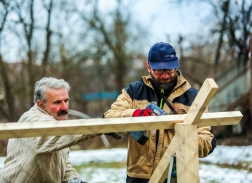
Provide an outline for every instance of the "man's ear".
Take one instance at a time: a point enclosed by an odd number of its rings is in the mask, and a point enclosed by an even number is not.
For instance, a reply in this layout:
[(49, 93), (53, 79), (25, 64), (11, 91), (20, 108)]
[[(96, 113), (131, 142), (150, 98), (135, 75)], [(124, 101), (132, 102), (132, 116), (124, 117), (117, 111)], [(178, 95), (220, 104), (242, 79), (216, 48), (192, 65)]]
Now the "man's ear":
[(42, 108), (40, 109), (45, 109), (44, 105), (42, 101), (38, 100), (36, 103), (38, 107)]
[(145, 64), (148, 72), (151, 72), (151, 68), (148, 62), (145, 63), (147, 64)]

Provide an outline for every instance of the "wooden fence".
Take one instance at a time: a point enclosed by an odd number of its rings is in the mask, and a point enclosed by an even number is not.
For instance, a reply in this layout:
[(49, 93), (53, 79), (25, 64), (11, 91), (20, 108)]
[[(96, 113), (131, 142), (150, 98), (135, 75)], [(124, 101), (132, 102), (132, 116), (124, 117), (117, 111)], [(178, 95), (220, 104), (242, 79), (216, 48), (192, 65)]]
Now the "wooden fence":
[(175, 129), (175, 135), (148, 183), (162, 183), (167, 176), (169, 165), (172, 155), (176, 154), (177, 177), (178, 183), (195, 183), (199, 182), (199, 171), (198, 148), (198, 142), (197, 127), (227, 125), (234, 125), (239, 123), (242, 117), (241, 111), (220, 112), (210, 113), (204, 113), (210, 101), (214, 95), (218, 87), (213, 79), (210, 78), (205, 80), (205, 81), (187, 114), (177, 115), (156, 116), (132, 118), (133, 117), (100, 119), (85, 119), (59, 121), (45, 122), (5, 123), (0, 124), (0, 139), (45, 136), (55, 136), (81, 134), (90, 134), (114, 132), (121, 132), (141, 130), (170, 129)]

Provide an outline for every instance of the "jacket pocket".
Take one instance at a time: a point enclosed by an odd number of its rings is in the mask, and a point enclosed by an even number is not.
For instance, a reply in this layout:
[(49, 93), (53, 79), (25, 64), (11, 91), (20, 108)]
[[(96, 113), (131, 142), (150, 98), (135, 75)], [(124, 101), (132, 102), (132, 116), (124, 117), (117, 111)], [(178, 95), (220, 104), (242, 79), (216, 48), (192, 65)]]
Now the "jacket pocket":
[(151, 169), (148, 162), (147, 154), (142, 154), (139, 159), (135, 164), (128, 166), (127, 167), (128, 172), (132, 172), (142, 174), (149, 174), (151, 173)]

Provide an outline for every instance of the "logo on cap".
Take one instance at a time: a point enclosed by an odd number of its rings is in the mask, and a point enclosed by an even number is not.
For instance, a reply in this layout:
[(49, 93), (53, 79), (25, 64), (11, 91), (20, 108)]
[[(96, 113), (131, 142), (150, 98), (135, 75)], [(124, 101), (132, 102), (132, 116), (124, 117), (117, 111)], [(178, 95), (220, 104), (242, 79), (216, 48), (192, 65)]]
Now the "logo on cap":
[(165, 58), (174, 57), (176, 56), (174, 55), (165, 55)]

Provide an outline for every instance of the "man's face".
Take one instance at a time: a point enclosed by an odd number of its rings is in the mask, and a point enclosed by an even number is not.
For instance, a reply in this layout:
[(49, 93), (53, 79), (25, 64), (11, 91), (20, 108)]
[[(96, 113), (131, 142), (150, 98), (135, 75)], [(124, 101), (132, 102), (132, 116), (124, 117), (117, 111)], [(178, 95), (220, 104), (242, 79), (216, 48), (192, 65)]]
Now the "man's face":
[(62, 88), (63, 89), (47, 89), (46, 94), (46, 104), (44, 104), (40, 101), (37, 102), (38, 106), (40, 107), (57, 120), (66, 120), (68, 116), (69, 99), (68, 92), (67, 90)]
[(171, 89), (169, 88), (174, 87), (174, 81), (176, 84), (176, 74), (175, 70), (169, 70), (167, 74), (167, 71), (163, 71), (163, 73), (161, 74), (155, 74), (154, 70), (151, 68), (148, 62), (146, 62), (146, 67), (151, 76), (153, 80), (157, 85), (159, 87), (163, 89)]

